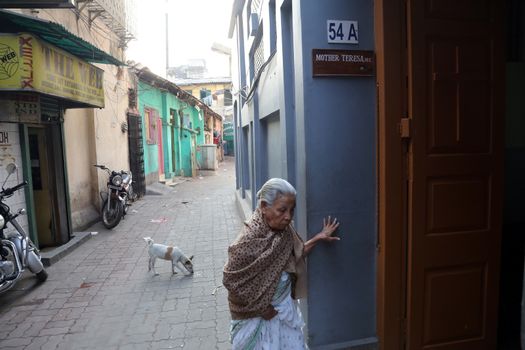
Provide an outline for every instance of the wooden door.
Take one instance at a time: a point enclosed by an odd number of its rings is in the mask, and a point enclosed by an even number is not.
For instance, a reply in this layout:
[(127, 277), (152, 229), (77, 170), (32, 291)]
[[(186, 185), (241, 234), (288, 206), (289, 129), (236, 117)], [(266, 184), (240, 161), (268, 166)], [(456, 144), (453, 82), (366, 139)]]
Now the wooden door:
[(144, 156), (143, 133), (141, 120), (141, 116), (137, 114), (128, 113), (128, 123), (129, 129), (128, 134), (129, 156), (130, 168), (133, 178), (133, 191), (140, 197), (144, 196), (146, 191), (144, 161)]
[(196, 135), (192, 133), (191, 136), (190, 152), (191, 170), (191, 176), (193, 177), (197, 176), (197, 158), (196, 152), (197, 150)]
[(497, 311), (502, 202), (503, 140), (503, 99), (504, 53), (502, 32), (503, 2), (498, 0), (424, 1), (419, 0), (407, 2), (408, 72), (408, 110), (410, 122), (408, 197), (407, 344), (407, 349), (473, 350), (496, 349)]
[(53, 194), (52, 187), (50, 183), (50, 161), (48, 157), (48, 152), (45, 128), (29, 128), (28, 134), (32, 178), (35, 212), (38, 237), (38, 241), (41, 248), (56, 245), (56, 234), (54, 233), (53, 208), (53, 203), (51, 199)]
[(165, 171), (164, 168), (164, 156), (163, 145), (162, 124), (162, 119), (158, 117), (156, 121), (157, 125), (157, 131), (158, 135), (157, 139), (158, 145), (158, 161), (159, 177), (164, 178)]

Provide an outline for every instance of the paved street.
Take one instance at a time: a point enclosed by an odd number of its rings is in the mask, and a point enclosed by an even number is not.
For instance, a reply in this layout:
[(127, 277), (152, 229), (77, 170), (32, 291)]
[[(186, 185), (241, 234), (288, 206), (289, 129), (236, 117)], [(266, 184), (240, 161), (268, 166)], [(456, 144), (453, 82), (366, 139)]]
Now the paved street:
[[(236, 237), (241, 224), (234, 202), (235, 179), (233, 158), (227, 158), (215, 175), (199, 177), (167, 188), (164, 195), (148, 195), (133, 204), (124, 220), (115, 229), (108, 231), (100, 224), (91, 227), (92, 237), (69, 254), (48, 268), (49, 279), (41, 285), (36, 284), (30, 274), (10, 292), (0, 296), (0, 349), (11, 349), (229, 349), (229, 317), (225, 291), (222, 286), (222, 268), (226, 260), (228, 243)], [(159, 277), (147, 272), (148, 254), (144, 236), (151, 236), (156, 242), (179, 246), (187, 255), (194, 255), (195, 274), (191, 276), (172, 275), (170, 262), (157, 260), (156, 267)]]

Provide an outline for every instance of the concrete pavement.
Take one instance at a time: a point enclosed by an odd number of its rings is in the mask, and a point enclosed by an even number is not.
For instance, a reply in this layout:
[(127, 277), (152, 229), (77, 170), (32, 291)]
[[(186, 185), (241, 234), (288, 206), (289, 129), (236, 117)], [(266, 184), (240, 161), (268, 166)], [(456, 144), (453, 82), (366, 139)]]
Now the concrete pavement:
[[(93, 235), (70, 253), (48, 267), (49, 280), (38, 285), (30, 274), (11, 291), (0, 296), (0, 349), (7, 349), (204, 349), (229, 349), (229, 315), (225, 291), (222, 286), (222, 269), (227, 257), (227, 245), (236, 237), (241, 225), (234, 201), (235, 195), (234, 160), (228, 156), (214, 175), (198, 177), (171, 187), (162, 187), (163, 194), (146, 196), (132, 205), (125, 219), (114, 230), (106, 230), (100, 223), (88, 229)], [(144, 236), (151, 236), (156, 242), (177, 245), (188, 255), (194, 255), (195, 272), (193, 276), (172, 275), (169, 261), (157, 260), (156, 268), (160, 275), (155, 277), (147, 271), (148, 257)]]

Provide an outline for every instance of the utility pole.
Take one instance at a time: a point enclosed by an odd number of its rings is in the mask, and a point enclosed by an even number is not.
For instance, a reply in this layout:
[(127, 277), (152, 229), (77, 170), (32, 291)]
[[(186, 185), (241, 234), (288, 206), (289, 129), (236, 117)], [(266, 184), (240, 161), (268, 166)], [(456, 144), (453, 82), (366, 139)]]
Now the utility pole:
[(169, 63), (169, 33), (168, 28), (169, 30), (168, 13), (168, 0), (166, 0), (165, 13), (165, 28), (166, 34), (165, 32), (166, 42), (165, 46), (166, 50), (166, 79), (168, 79)]

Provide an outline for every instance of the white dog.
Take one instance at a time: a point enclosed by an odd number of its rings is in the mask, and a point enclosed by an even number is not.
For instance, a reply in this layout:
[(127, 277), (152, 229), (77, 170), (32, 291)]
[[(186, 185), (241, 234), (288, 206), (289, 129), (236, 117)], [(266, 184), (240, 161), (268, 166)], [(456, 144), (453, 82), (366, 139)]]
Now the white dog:
[[(161, 244), (157, 244), (149, 237), (142, 238), (147, 242), (148, 246), (148, 251), (150, 258), (149, 257), (148, 271), (153, 270), (154, 275), (158, 275), (155, 270), (155, 262), (157, 258), (168, 260), (172, 262), (172, 270), (173, 274), (176, 274), (175, 267), (177, 267), (180, 271), (184, 273), (193, 274), (193, 265), (192, 263), (193, 255), (188, 258), (178, 247), (168, 246)], [(182, 265), (184, 269), (180, 267)]]

